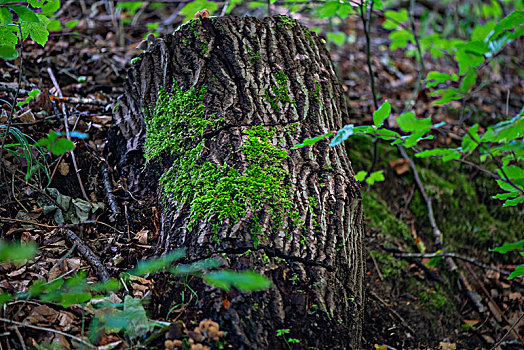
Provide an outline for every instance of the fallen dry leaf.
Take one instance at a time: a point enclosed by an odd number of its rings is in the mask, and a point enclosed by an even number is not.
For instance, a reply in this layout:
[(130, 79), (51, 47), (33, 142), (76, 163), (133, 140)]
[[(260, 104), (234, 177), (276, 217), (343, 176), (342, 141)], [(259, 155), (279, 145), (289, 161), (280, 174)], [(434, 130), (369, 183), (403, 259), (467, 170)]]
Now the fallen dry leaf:
[(396, 159), (398, 160), (393, 160), (389, 162), (390, 167), (394, 169), (397, 174), (397, 175), (401, 175), (408, 171), (410, 167), (409, 162), (407, 159)]

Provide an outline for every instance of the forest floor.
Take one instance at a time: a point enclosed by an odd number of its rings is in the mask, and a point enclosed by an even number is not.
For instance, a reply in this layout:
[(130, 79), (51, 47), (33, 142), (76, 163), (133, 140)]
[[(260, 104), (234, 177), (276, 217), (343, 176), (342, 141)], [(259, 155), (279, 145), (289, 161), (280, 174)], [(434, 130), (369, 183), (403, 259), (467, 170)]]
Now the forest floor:
[[(375, 170), (383, 169), (387, 180), (372, 187), (363, 184), (362, 191), (367, 230), (367, 266), (366, 285), (367, 295), (363, 345), (365, 349), (440, 348), (483, 348), (517, 349), (524, 345), (523, 297), (522, 280), (508, 280), (506, 275), (460, 260), (456, 261), (460, 272), (469, 282), (468, 291), (457, 287), (457, 273), (448, 271), (442, 260), (427, 268), (428, 259), (405, 259), (395, 256), (384, 248), (395, 248), (405, 252), (416, 252), (422, 240), (428, 252), (434, 251), (433, 238), (424, 201), (417, 189), (407, 162), (393, 147), (380, 143)], [(112, 221), (104, 183), (104, 168), (109, 169), (116, 196), (124, 211), (135, 205), (132, 195), (126, 191), (125, 179), (119, 179), (107, 147), (107, 137), (112, 118), (112, 104), (123, 91), (124, 80), (132, 58), (141, 52), (135, 48), (147, 31), (144, 23), (164, 20), (164, 33), (172, 31), (178, 23), (168, 23), (154, 12), (145, 11), (136, 24), (115, 29), (110, 17), (101, 7), (93, 18), (86, 12), (73, 30), (52, 33), (44, 49), (31, 41), (24, 42), (21, 98), (34, 87), (51, 94), (82, 98), (87, 100), (64, 104), (68, 112), (70, 129), (90, 135), (76, 143), (74, 156), (54, 157), (50, 163), (51, 187), (63, 195), (104, 205), (95, 214), (97, 224), (70, 226), (99, 256), (111, 273), (117, 274), (133, 267), (137, 261), (154, 255), (157, 235), (154, 210), (143, 214), (140, 227), (129, 227), (126, 223)], [(471, 257), (478, 262), (505, 270), (515, 269), (516, 255), (504, 256), (488, 251), (504, 242), (521, 239), (524, 219), (523, 208), (502, 209), (499, 202), (490, 198), (497, 191), (492, 180), (477, 170), (457, 163), (440, 163), (427, 160), (419, 162), (422, 181), (432, 197), (437, 223), (444, 236), (444, 246), (451, 252)], [(41, 190), (24, 181), (26, 163), (6, 154), (12, 185), (9, 194), (3, 192), (0, 210), (0, 239), (36, 240), (40, 249), (33, 263), (22, 267), (11, 264), (0, 264), (0, 289), (11, 292), (21, 291), (39, 277), (48, 281), (81, 269), (89, 269), (88, 279), (96, 280), (94, 269), (71, 248), (60, 231), (55, 218), (44, 209)], [(490, 72), (490, 83), (468, 101), (467, 112), (471, 124), (517, 114), (524, 103), (521, 73), (524, 66), (524, 40), (519, 39), (506, 49)], [(341, 29), (354, 38), (351, 44), (340, 46), (330, 43), (329, 48), (345, 91), (353, 124), (370, 124), (374, 110), (365, 53), (366, 43), (358, 18), (342, 23)], [(406, 56), (402, 50), (388, 51), (388, 33), (376, 23), (371, 33), (371, 61), (380, 100), (389, 100), (398, 115), (412, 95), (418, 72), (416, 58)], [(50, 130), (65, 130), (60, 100), (44, 94), (23, 109), (11, 125), (35, 140), (45, 137)], [(65, 308), (22, 304), (9, 307), (10, 317), (77, 335), (82, 332), (83, 312), (80, 307)], [(434, 123), (442, 121), (458, 127), (459, 111), (458, 104), (442, 108), (431, 105), (432, 100), (423, 89), (417, 95), (415, 109), (417, 116), (432, 116)], [(3, 106), (0, 122), (6, 123), (6, 101), (12, 101), (17, 85), (20, 61), (0, 62), (0, 96)], [(373, 156), (373, 143), (364, 137), (348, 141), (346, 146), (355, 172), (369, 169)], [(25, 338), (36, 344), (50, 338), (67, 348), (64, 336), (20, 328)], [(454, 71), (446, 57), (436, 62), (425, 56), (426, 70)], [(70, 4), (61, 15), (63, 20), (79, 18), (82, 11), (78, 4)], [(145, 295), (150, 287), (148, 280), (134, 281), (132, 287), (135, 296)], [(448, 146), (458, 141), (447, 135), (435, 135), (436, 145)], [(110, 334), (103, 339), (104, 344), (117, 343), (119, 338)], [(479, 303), (475, 305), (466, 293), (477, 296)], [(308, 25), (307, 15), (297, 15), (298, 19)], [(82, 217), (78, 209), (70, 217)]]

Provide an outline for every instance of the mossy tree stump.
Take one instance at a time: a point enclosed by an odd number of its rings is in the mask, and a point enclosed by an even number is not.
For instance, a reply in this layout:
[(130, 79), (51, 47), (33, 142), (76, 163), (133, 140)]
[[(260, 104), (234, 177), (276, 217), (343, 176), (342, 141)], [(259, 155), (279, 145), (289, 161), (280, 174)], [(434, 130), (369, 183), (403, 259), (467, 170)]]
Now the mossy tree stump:
[[(299, 339), (294, 348), (358, 348), (360, 340), (363, 312), (363, 221), (359, 188), (343, 147), (331, 147), (325, 139), (314, 146), (290, 150), (302, 141), (340, 128), (347, 112), (330, 57), (320, 38), (299, 23), (287, 17), (278, 16), (264, 19), (230, 17), (195, 19), (155, 44), (129, 70), (124, 95), (119, 99), (114, 116), (115, 151), (121, 169), (135, 189), (154, 191), (162, 211), (159, 238), (159, 253), (185, 246), (190, 261), (216, 257), (233, 270), (256, 270), (274, 282), (270, 290), (254, 293), (224, 292), (208, 286), (198, 279), (191, 280), (191, 287), (198, 295), (198, 305), (193, 303), (183, 316), (187, 320), (214, 319), (227, 334), (226, 343), (235, 348), (271, 349), (288, 348), (283, 337), (277, 335), (277, 330), (290, 329), (285, 338)], [(157, 298), (155, 310), (163, 315), (180, 300), (182, 285), (168, 286), (165, 280), (158, 280), (157, 289), (162, 296)]]

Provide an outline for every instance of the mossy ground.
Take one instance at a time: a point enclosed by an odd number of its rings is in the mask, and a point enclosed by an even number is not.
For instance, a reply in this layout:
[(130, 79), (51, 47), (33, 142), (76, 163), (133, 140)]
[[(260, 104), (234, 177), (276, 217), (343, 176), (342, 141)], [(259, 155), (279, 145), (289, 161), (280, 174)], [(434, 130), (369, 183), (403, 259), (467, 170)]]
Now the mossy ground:
[[(471, 173), (467, 167), (455, 162), (443, 162), (438, 159), (415, 159), (421, 179), (428, 194), (432, 199), (433, 210), (438, 225), (444, 236), (444, 246), (452, 251), (469, 253), (475, 256), (490, 256), (489, 249), (502, 244), (520, 239), (524, 217), (523, 211), (516, 208), (502, 208), (501, 202), (490, 197), (498, 192), (496, 183), (490, 178), (481, 173)], [(386, 182), (376, 184), (373, 188), (363, 187), (364, 212), (370, 224), (387, 236), (410, 239), (414, 234), (406, 234), (407, 226), (403, 227), (398, 219), (401, 216), (414, 223), (415, 234), (423, 239), (428, 247), (432, 246), (433, 238), (427, 215), (426, 203), (415, 186), (411, 170), (398, 176), (391, 167), (389, 161), (401, 159), (396, 148), (386, 143), (379, 143), (378, 148), (379, 157), (375, 170), (385, 169)], [(368, 170), (371, 162), (373, 144), (369, 138), (357, 136), (350, 140), (347, 147), (354, 171)], [(403, 201), (413, 189), (414, 193), (407, 207)]]
[[(428, 221), (426, 204), (415, 185), (411, 170), (398, 176), (388, 163), (401, 158), (396, 148), (386, 143), (378, 143), (378, 158), (375, 170), (384, 169), (386, 180), (370, 188), (363, 186), (362, 191), (363, 208), (370, 237), (369, 252), (377, 262), (367, 266), (379, 270), (384, 280), (369, 288), (385, 292), (398, 290), (409, 296), (407, 302), (425, 310), (424, 322), (451, 322), (450, 315), (460, 315), (457, 310), (456, 276), (445, 272), (446, 268), (441, 261), (437, 269), (446, 282), (438, 283), (429, 281), (422, 271), (416, 267), (409, 267), (405, 260), (400, 260), (383, 251), (380, 246), (393, 246), (408, 252), (418, 252), (415, 237), (422, 238), (428, 251), (434, 251), (432, 230)], [(460, 164), (452, 162), (445, 163), (437, 159), (415, 159), (421, 179), (428, 194), (432, 199), (433, 209), (437, 223), (444, 236), (444, 247), (451, 251), (482, 259), (492, 258), (503, 259), (509, 258), (488, 251), (489, 249), (502, 244), (520, 239), (524, 214), (516, 208), (502, 208), (501, 203), (489, 197), (497, 193), (497, 187), (494, 181), (481, 173), (468, 173), (468, 169)], [(373, 145), (370, 138), (363, 136), (355, 136), (347, 144), (348, 154), (355, 172), (369, 169), (373, 152)], [(414, 312), (406, 306), (404, 312), (408, 314)]]

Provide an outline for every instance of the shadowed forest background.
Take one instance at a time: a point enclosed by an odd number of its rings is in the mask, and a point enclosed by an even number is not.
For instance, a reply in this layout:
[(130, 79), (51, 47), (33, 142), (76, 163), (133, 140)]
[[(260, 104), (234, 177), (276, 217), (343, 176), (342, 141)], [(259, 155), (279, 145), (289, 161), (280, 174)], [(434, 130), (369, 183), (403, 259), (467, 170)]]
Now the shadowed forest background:
[[(195, 285), (204, 279), (203, 290), (212, 291), (226, 311), (232, 300), (245, 295), (248, 307), (250, 294), (276, 287), (255, 270), (230, 271), (227, 256), (193, 262), (185, 250), (166, 251), (161, 205), (156, 202), (156, 187), (149, 197), (138, 196), (140, 175), (162, 167), (152, 162), (123, 172), (123, 164), (141, 152), (134, 150), (122, 158), (114, 128), (120, 98), (128, 93), (130, 67), (137, 68), (150, 57), (152, 63), (168, 35), (201, 26), (209, 32), (208, 18), (229, 16), (276, 17), (281, 29), (297, 35), (295, 20), (309, 28), (329, 52), (341, 89), (341, 104), (348, 107), (341, 127), (286, 146), (285, 152), (316, 152), (329, 146), (346, 152), (359, 187), (364, 218), (365, 294), (361, 349), (437, 348), (442, 349), (518, 349), (524, 347), (523, 275), (524, 219), (524, 4), (519, 0), (399, 1), (204, 1), (16, 1), (0, 0), (0, 291), (0, 345), (1, 349), (56, 348), (107, 348), (214, 349), (233, 348), (234, 342), (218, 321), (191, 310), (208, 307)], [(275, 328), (271, 343), (283, 349), (331, 348), (329, 343), (312, 345), (312, 339), (300, 339), (299, 320)], [(312, 287), (291, 269), (279, 276), (294, 287), (280, 292), (291, 295), (292, 305), (306, 303), (309, 317), (326, 311), (304, 300), (304, 289)], [(265, 94), (274, 109), (293, 104), (280, 96), (286, 79), (277, 75), (278, 84)], [(184, 106), (198, 111), (202, 103), (170, 83), (165, 87), (183, 95)], [(310, 224), (321, 210), (309, 199)], [(247, 62), (261, 60), (261, 51), (248, 51)], [(309, 86), (312, 100), (319, 100), (316, 82)], [(206, 59), (210, 45), (202, 40), (199, 51)], [(268, 265), (279, 263), (280, 256), (266, 257)], [(171, 304), (157, 304), (167, 294)], [(255, 138), (275, 137), (264, 131)]]

